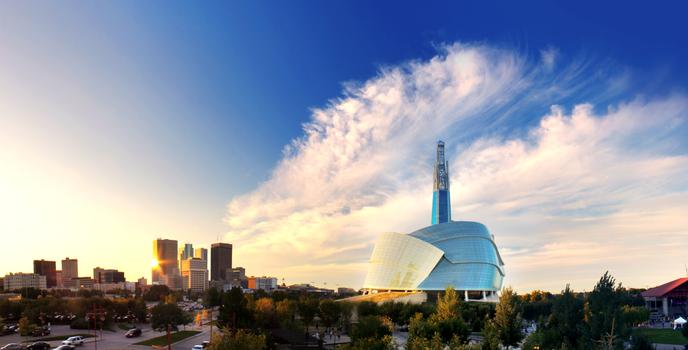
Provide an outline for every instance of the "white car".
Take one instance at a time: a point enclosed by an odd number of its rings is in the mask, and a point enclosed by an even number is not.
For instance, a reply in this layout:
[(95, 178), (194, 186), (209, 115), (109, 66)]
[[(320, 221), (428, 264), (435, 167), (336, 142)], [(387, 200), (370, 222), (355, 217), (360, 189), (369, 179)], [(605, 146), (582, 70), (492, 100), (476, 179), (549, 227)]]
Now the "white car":
[(191, 350), (203, 350), (203, 346), (201, 345), (194, 345)]
[(63, 341), (62, 340), (62, 345), (72, 345), (70, 346), (83, 345), (84, 343), (84, 338), (81, 336), (72, 336), (67, 339)]

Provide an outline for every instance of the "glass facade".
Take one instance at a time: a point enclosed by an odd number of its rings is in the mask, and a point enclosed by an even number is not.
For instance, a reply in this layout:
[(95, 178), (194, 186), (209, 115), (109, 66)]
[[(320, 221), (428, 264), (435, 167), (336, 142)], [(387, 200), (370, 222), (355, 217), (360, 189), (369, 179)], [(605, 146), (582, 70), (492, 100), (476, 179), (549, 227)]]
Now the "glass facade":
[(397, 290), (444, 290), (448, 285), (457, 290), (476, 291), (499, 291), (502, 286), (504, 275), (503, 263), (492, 236), (484, 225), (476, 222), (458, 221), (429, 226), (406, 235), (397, 233), (387, 233), (380, 237), (373, 251), (366, 280), (363, 287), (368, 289)]
[(417, 289), (418, 285), (423, 281), (437, 264), (443, 254), (441, 250), (426, 242), (408, 235), (397, 233), (385, 233), (378, 238), (370, 260), (368, 273), (363, 288), (374, 289), (383, 289), (402, 290)]

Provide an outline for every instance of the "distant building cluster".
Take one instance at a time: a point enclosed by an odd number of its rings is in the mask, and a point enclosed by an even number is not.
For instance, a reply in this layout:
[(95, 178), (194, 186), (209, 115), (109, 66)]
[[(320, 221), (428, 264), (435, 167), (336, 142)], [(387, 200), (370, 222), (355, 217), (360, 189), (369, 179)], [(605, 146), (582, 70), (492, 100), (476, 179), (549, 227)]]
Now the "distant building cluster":
[[(101, 291), (105, 293), (116, 291), (131, 291), (144, 290), (151, 285), (164, 285), (173, 290), (203, 292), (210, 288), (217, 288), (225, 291), (235, 288), (240, 288), (247, 292), (258, 290), (270, 291), (286, 289), (317, 293), (334, 293), (334, 290), (318, 288), (307, 284), (299, 284), (287, 286), (283, 283), (279, 286), (277, 277), (263, 276), (247, 276), (245, 268), (233, 266), (233, 244), (219, 242), (211, 244), (210, 249), (197, 247), (190, 243), (179, 244), (177, 240), (160, 238), (153, 241), (153, 255), (154, 261), (151, 273), (151, 284), (143, 276), (135, 282), (127, 282), (124, 272), (111, 268), (95, 267), (91, 276), (80, 275), (78, 259), (67, 257), (59, 261), (60, 267), (56, 261), (42, 259), (33, 261), (33, 273), (10, 273), (0, 278), (0, 286), (6, 293), (28, 288), (44, 290), (49, 289), (65, 289), (75, 291), (84, 289)], [(355, 291), (345, 288), (341, 292), (350, 293)]]

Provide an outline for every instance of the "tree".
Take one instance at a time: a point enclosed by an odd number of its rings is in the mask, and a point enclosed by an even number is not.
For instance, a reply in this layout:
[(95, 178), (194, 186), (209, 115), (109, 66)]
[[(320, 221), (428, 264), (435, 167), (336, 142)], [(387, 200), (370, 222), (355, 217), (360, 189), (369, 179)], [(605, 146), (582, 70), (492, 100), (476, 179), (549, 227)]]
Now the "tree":
[(682, 328), (682, 333), (684, 337), (688, 338), (688, 325), (684, 325)]
[[(616, 337), (620, 337), (625, 330), (622, 313), (620, 305), (620, 294), (618, 292), (621, 286), (617, 286), (614, 278), (607, 272), (605, 272), (588, 296), (585, 306), (585, 317), (587, 325), (589, 343), (592, 342), (598, 342), (608, 335)], [(613, 333), (609, 334), (610, 330)]]
[(338, 322), (341, 315), (341, 309), (339, 303), (335, 302), (330, 299), (324, 299), (320, 301), (319, 308), (319, 314), (321, 319), (326, 327), (330, 327)]
[(266, 328), (270, 328), (274, 325), (275, 317), (275, 306), (273, 300), (270, 298), (261, 298), (256, 301), (255, 306), (255, 314), (257, 323), (262, 327)]
[(302, 299), (298, 304), (298, 312), (305, 327), (308, 328), (312, 323), (314, 318), (318, 311), (319, 305), (317, 300), (311, 299)]
[(583, 307), (583, 301), (576, 297), (568, 284), (557, 299), (552, 303), (552, 311), (549, 320), (549, 328), (553, 329), (559, 337), (556, 346), (559, 347), (564, 343), (571, 348), (577, 348), (583, 335), (583, 324), (584, 320)]
[(252, 333), (246, 330), (241, 329), (237, 330), (223, 330), (220, 335), (214, 336), (206, 350), (258, 350), (267, 349), (267, 343), (265, 335)]
[(222, 294), (222, 302), (219, 309), (218, 320), (218, 325), (221, 327), (238, 328), (245, 328), (250, 326), (252, 322), (252, 315), (248, 306), (248, 301), (244, 296), (242, 291), (239, 287), (234, 287), (228, 292)]
[(518, 297), (511, 288), (505, 288), (502, 292), (496, 310), (495, 316), (490, 322), (491, 330), (502, 345), (508, 348), (517, 345), (523, 337), (521, 330), (522, 320), (518, 308)]
[(357, 304), (357, 312), (359, 317), (363, 317), (373, 315), (378, 315), (379, 313), (378, 307), (376, 303), (369, 301), (363, 301)]
[(370, 338), (379, 340), (386, 336), (391, 336), (392, 330), (389, 323), (384, 321), (380, 316), (366, 316), (361, 318), (360, 318), (358, 323), (354, 325), (351, 334), (351, 339), (355, 342)]
[(35, 325), (30, 323), (30, 319), (25, 316), (20, 319), (18, 325), (20, 336), (28, 336), (32, 334), (35, 328)]
[(220, 305), (222, 301), (222, 292), (216, 288), (212, 287), (208, 289), (204, 295), (203, 302), (205, 307), (209, 308), (211, 307), (220, 306)]
[(152, 308), (151, 313), (151, 327), (154, 329), (167, 329), (168, 326), (175, 327), (179, 325), (185, 325), (193, 321), (192, 317), (185, 312), (175, 304), (161, 303)]
[(153, 302), (157, 302), (161, 301), (170, 294), (169, 288), (165, 285), (153, 285), (144, 293), (143, 298), (146, 301)]
[(295, 301), (287, 299), (280, 300), (276, 304), (276, 311), (277, 315), (280, 320), (287, 320), (293, 323), (297, 310), (297, 305)]
[(343, 301), (339, 301), (340, 306), (341, 320), (345, 328), (348, 329), (348, 327), (351, 321), (353, 309), (354, 309), (354, 304), (350, 302)]

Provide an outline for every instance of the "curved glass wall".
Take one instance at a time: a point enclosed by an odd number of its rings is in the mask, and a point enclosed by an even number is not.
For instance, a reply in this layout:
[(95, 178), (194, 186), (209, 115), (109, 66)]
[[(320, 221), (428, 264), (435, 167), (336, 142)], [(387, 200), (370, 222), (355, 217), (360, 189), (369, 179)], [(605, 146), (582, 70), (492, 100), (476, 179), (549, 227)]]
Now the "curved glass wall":
[(437, 264), (443, 254), (441, 250), (424, 241), (405, 234), (395, 233), (385, 233), (378, 238), (370, 260), (368, 273), (363, 287), (370, 289), (383, 289), (402, 290), (417, 289), (418, 285), (426, 278)]
[(484, 225), (476, 222), (458, 221), (429, 226), (407, 235), (395, 233), (388, 233), (381, 236), (374, 249), (364, 287), (370, 289), (382, 289), (403, 290), (410, 289), (433, 290), (442, 290), (450, 286), (458, 290), (479, 291), (497, 291), (501, 289), (504, 276), (503, 263), (492, 236)]

